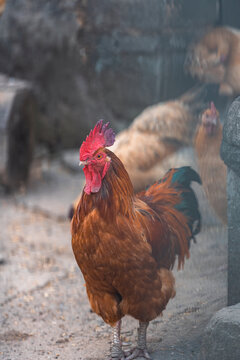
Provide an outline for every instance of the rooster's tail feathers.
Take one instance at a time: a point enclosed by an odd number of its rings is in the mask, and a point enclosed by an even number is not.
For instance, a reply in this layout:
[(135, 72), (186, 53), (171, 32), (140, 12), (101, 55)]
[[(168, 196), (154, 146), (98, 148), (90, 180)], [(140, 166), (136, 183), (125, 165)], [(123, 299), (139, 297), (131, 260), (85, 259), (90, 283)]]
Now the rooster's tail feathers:
[(171, 183), (174, 184), (183, 185), (181, 186), (189, 187), (192, 181), (194, 181), (200, 184), (202, 184), (201, 178), (200, 177), (198, 173), (189, 166), (182, 166), (184, 167), (170, 169), (165, 175), (164, 178), (159, 181), (159, 183), (163, 182), (164, 180), (168, 178), (169, 174), (173, 172)]
[(159, 183), (164, 182), (171, 176), (172, 176), (170, 185), (180, 191), (181, 195), (181, 201), (175, 205), (175, 208), (186, 216), (188, 220), (188, 225), (191, 231), (192, 236), (193, 240), (195, 236), (199, 233), (201, 228), (201, 217), (198, 204), (197, 198), (191, 186), (192, 181), (202, 184), (201, 179), (198, 173), (189, 166), (185, 166), (180, 168), (171, 169), (167, 172), (165, 176)]

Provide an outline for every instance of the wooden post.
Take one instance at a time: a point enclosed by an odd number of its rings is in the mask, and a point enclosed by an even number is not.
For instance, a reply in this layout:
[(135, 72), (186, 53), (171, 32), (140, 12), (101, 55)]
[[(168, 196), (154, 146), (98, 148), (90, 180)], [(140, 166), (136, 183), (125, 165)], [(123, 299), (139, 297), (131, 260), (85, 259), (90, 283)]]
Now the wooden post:
[(33, 152), (34, 134), (33, 127), (36, 114), (36, 103), (30, 84), (24, 81), (8, 78), (0, 74), (0, 182), (10, 190), (16, 189), (23, 185), (25, 185), (28, 179), (29, 171)]

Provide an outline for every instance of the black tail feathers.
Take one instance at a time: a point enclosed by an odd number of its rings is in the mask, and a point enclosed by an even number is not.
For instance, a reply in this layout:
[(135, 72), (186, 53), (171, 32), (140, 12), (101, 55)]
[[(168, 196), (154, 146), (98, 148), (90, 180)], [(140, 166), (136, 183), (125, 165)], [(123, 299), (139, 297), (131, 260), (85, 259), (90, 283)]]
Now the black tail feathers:
[[(189, 166), (183, 166), (185, 167), (177, 168), (173, 169), (174, 171), (172, 178), (171, 185), (180, 190), (181, 190), (181, 194), (182, 200), (179, 204), (175, 205), (176, 209), (184, 213), (188, 220), (188, 225), (191, 231), (192, 239), (195, 240), (195, 236), (200, 232), (201, 228), (201, 215), (199, 210), (198, 201), (196, 196), (191, 186), (192, 181), (202, 184), (201, 179), (198, 173)], [(163, 181), (168, 177), (169, 173), (172, 169), (169, 170), (169, 171), (161, 181)]]

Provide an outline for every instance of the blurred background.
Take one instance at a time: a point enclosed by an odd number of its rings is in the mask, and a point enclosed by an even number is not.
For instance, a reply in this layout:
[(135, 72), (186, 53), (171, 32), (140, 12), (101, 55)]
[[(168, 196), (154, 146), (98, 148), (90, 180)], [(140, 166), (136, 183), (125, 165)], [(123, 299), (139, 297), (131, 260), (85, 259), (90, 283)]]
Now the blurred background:
[(184, 63), (189, 46), (194, 43), (211, 27), (223, 26), (239, 27), (239, 1), (211, 0), (201, 2), (188, 0), (177, 1), (151, 0), (147, 2), (139, 0), (125, 0), (120, 3), (116, 0), (98, 2), (89, 0), (77, 1), (48, 1), (12, 0), (6, 2), (2, 0), (0, 27), (0, 71), (10, 77), (14, 77), (30, 81), (33, 87), (39, 109), (39, 116), (35, 120), (35, 142), (45, 144), (50, 151), (79, 146), (86, 134), (99, 117), (111, 121), (117, 131), (124, 128), (147, 106), (179, 96), (197, 82), (184, 69)]
[[(73, 293), (75, 288), (74, 278), (76, 270), (68, 243), (70, 236), (68, 216), (71, 216), (84, 183), (82, 172), (78, 165), (78, 148), (99, 119), (109, 121), (118, 135), (114, 151), (122, 160), (128, 170), (136, 191), (142, 189), (162, 176), (169, 167), (185, 165), (190, 165), (199, 170), (203, 180), (203, 190), (197, 188), (203, 219), (205, 245), (200, 250), (207, 256), (210, 247), (216, 247), (217, 259), (206, 278), (208, 282), (216, 268), (223, 266), (213, 288), (209, 285), (212, 308), (208, 302), (209, 298), (200, 300), (208, 307), (209, 314), (224, 305), (226, 292), (223, 285), (217, 300), (213, 297), (226, 279), (226, 168), (220, 157), (222, 127), (229, 105), (240, 93), (240, 2), (236, 0), (104, 0), (100, 1), (88, 0), (0, 0), (0, 209), (3, 232), (0, 250), (0, 270), (5, 271), (2, 276), (4, 289), (2, 305), (13, 299), (19, 300), (23, 293), (27, 296), (37, 288), (48, 286), (57, 279), (70, 278)], [(29, 338), (11, 333), (14, 319), (6, 315), (3, 320), (10, 338), (24, 340)], [(40, 300), (36, 299), (33, 309), (33, 318), (42, 318), (38, 306)], [(50, 292), (43, 290), (42, 297), (46, 300), (60, 285), (55, 284)], [(202, 130), (207, 123), (213, 131), (210, 140)], [(63, 303), (58, 303), (60, 314), (72, 313)], [(40, 263), (28, 262), (32, 249)], [(51, 354), (51, 347), (47, 342), (43, 321), (41, 333)], [(54, 258), (55, 246), (60, 257), (65, 256), (64, 261)], [(33, 297), (27, 298), (24, 312), (28, 310)], [(19, 271), (21, 280), (14, 280), (14, 271)], [(18, 255), (24, 247), (25, 252), (21, 262)], [(35, 235), (41, 245), (35, 248)], [(75, 306), (80, 295), (76, 289)], [(206, 111), (210, 112), (210, 123), (206, 118)], [(16, 331), (23, 333), (19, 322)], [(0, 334), (0, 341), (6, 341), (6, 337)], [(73, 341), (68, 333), (66, 343)], [(209, 233), (214, 241), (208, 244)], [(24, 354), (22, 359), (33, 358)], [(7, 360), (7, 346), (4, 355)], [(200, 270), (196, 264), (192, 268)], [(14, 266), (12, 257), (17, 260)]]
[[(102, 118), (110, 122), (116, 132), (123, 130), (148, 106), (180, 97), (195, 85), (202, 83), (215, 84), (217, 87), (209, 88), (189, 105), (189, 100), (185, 101), (195, 116), (194, 128), (185, 134), (186, 143), (192, 141), (196, 124), (196, 116), (213, 101), (220, 112), (220, 116), (224, 116), (227, 106), (238, 93), (238, 85), (231, 91), (220, 91), (223, 81), (222, 70), (226, 78), (231, 66), (230, 55), (235, 45), (231, 45), (231, 49), (223, 49), (224, 43), (234, 43), (219, 32), (212, 43), (207, 43), (203, 52), (193, 50), (203, 37), (217, 27), (231, 27), (230, 32), (238, 29), (240, 21), (238, 16), (240, 5), (238, 1), (213, 0), (200, 2), (190, 0), (176, 1), (151, 0), (147, 2), (139, 0), (123, 0), (120, 5), (116, 0), (98, 2), (89, 0), (75, 1), (60, 1), (1, 0), (0, 33), (0, 59), (1, 85), (0, 128), (2, 158), (0, 168), (2, 182), (7, 189), (25, 187), (31, 170), (38, 178), (51, 157), (58, 154), (69, 169), (77, 171), (76, 152), (62, 152), (66, 149), (78, 148), (98, 119)], [(176, 142), (174, 128), (178, 118), (169, 123), (174, 130), (170, 137)], [(18, 126), (9, 125), (17, 121), (10, 118), (19, 113)], [(217, 54), (218, 64), (210, 59), (213, 53)], [(31, 168), (32, 160), (44, 159), (43, 163), (35, 160), (35, 169)], [(235, 77), (237, 82), (240, 75), (238, 71)], [(239, 34), (234, 44), (239, 44)], [(77, 190), (69, 195), (74, 198)], [(4, 140), (3, 131), (8, 133)]]

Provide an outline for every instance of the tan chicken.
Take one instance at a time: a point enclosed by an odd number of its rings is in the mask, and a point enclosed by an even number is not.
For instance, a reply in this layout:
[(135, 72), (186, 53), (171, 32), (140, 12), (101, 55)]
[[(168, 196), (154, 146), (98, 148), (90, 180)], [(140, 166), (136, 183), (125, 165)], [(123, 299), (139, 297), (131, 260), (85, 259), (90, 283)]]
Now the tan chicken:
[(172, 100), (148, 107), (138, 116), (135, 119), (129, 128), (119, 133), (116, 138), (116, 143), (110, 149), (120, 158), (129, 174), (131, 180), (135, 191), (143, 190), (147, 186), (151, 184), (164, 175), (166, 169), (163, 165), (167, 158), (184, 146), (189, 146), (192, 142), (192, 138), (195, 131), (198, 119), (199, 113), (203, 108), (203, 100), (202, 102), (203, 88), (198, 87), (189, 91), (176, 100)]
[(219, 119), (219, 114), (212, 101), (210, 108), (205, 111), (202, 115), (201, 122), (197, 130), (195, 140), (195, 149), (197, 157), (199, 172), (201, 177), (204, 190), (209, 201), (215, 212), (225, 225), (227, 222), (227, 205), (226, 182), (226, 177), (227, 169), (224, 163), (220, 157), (220, 149), (222, 138), (222, 126)]
[(206, 33), (198, 43), (190, 49), (185, 62), (186, 68), (192, 75), (198, 77), (202, 82), (219, 84), (219, 94), (230, 96), (236, 94), (240, 94), (240, 31), (236, 29), (225, 27), (218, 27)]

